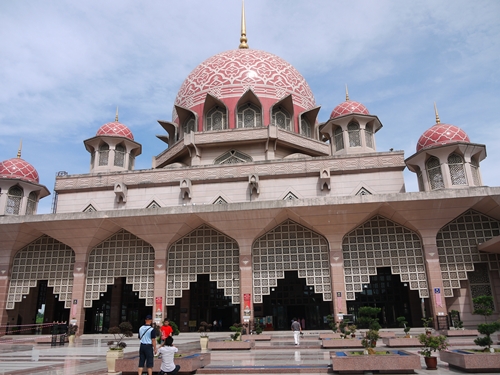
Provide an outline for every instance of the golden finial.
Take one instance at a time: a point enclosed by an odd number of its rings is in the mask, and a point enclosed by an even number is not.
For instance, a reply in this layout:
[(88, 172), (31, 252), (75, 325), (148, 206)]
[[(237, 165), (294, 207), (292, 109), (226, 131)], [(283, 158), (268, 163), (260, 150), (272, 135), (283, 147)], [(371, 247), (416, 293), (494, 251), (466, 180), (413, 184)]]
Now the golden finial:
[(348, 87), (346, 83), (345, 87), (346, 91), (346, 101), (349, 101), (350, 99), (349, 100)]
[(242, 9), (241, 28), (241, 33), (239, 49), (248, 49), (249, 47), (247, 43), (246, 30), (245, 19), (244, 0), (242, 0)]
[(115, 122), (118, 122), (118, 105), (116, 109)]
[(21, 158), (22, 144), (22, 138), (20, 141), (19, 150), (18, 148), (17, 158)]
[(434, 101), (434, 105), (436, 120), (436, 124), (439, 124), (440, 122), (440, 120), (436, 104)]

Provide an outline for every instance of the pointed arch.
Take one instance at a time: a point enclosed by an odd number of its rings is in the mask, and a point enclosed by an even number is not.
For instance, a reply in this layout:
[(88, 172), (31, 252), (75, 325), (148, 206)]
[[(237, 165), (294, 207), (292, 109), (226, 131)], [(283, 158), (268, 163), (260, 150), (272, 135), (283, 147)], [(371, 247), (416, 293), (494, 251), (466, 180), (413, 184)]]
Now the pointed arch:
[(189, 290), (191, 282), (196, 282), (197, 275), (206, 274), (210, 275), (210, 281), (215, 281), (218, 289), (224, 289), (224, 295), (232, 298), (232, 304), (238, 304), (240, 300), (239, 246), (235, 240), (205, 224), (203, 224), (176, 242), (168, 249), (167, 258), (167, 273), (166, 306), (175, 306), (175, 298), (181, 298), (184, 290)]
[(299, 278), (305, 279), (308, 286), (314, 287), (315, 293), (322, 293), (324, 302), (332, 300), (328, 241), (324, 237), (291, 220), (287, 220), (256, 240), (252, 245), (253, 289), (253, 295), (254, 303), (262, 303), (264, 295), (270, 295), (270, 287), (276, 287), (278, 279), (284, 279), (286, 271), (297, 271)]
[(18, 184), (9, 188), (7, 192), (7, 205), (6, 203), (5, 213), (9, 215), (20, 215), (21, 213), (22, 199), (24, 194), (24, 190)]
[(459, 154), (455, 152), (449, 155), (447, 160), (451, 179), (451, 185), (467, 185), (467, 179), (464, 166), (464, 161), (463, 157)]

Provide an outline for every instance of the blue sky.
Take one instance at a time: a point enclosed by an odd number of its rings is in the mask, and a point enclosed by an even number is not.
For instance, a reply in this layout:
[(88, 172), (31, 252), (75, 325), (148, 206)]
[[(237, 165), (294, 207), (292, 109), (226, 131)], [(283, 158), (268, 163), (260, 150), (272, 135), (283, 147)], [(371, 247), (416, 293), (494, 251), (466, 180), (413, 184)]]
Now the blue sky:
[[(16, 156), (20, 138), (23, 142), (22, 158), (35, 166), (44, 185), (52, 191), (57, 171), (66, 171), (71, 174), (88, 173), (90, 157), (82, 141), (93, 136), (101, 125), (113, 120), (118, 105), (121, 122), (129, 126), (144, 152), (136, 160), (136, 169), (151, 169), (151, 159), (167, 146), (154, 135), (165, 133), (156, 120), (170, 120), (175, 96), (186, 76), (200, 63), (216, 53), (237, 48), (239, 44), (241, 0), (135, 1), (131, 0), (41, 1), (0, 1), (0, 161)], [(371, 113), (378, 116), (384, 126), (376, 135), (377, 151), (404, 150), (406, 158), (413, 154), (419, 136), (435, 123), (433, 103), (437, 103), (441, 122), (453, 124), (463, 128), (474, 143), (486, 144), (488, 157), (481, 164), (483, 183), (489, 186), (500, 186), (500, 176), (497, 165), (500, 155), (500, 2), (495, 0), (383, 1), (288, 0), (284, 1), (247, 0), (245, 4), (248, 42), (251, 47), (276, 54), (295, 66), (308, 82), (321, 109), (318, 121), (326, 121), (334, 107), (345, 99), (344, 86), (348, 83), (350, 99), (363, 103)], [(405, 179), (407, 191), (417, 191), (416, 176), (406, 170)], [(38, 213), (50, 213), (52, 195), (40, 201)]]

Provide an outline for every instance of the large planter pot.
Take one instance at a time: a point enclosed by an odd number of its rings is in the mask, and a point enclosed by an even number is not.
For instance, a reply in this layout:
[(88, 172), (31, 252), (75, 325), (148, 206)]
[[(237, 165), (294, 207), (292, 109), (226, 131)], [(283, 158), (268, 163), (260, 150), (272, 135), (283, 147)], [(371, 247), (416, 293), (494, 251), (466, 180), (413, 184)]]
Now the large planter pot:
[(123, 350), (109, 350), (106, 354), (106, 360), (108, 369), (108, 373), (116, 373), (116, 360), (119, 359), (123, 358), (124, 355)]
[(440, 351), (440, 357), (441, 361), (448, 363), (451, 368), (457, 368), (463, 371), (470, 372), (493, 372), (498, 373), (498, 369), (500, 368), (500, 353), (491, 353), (487, 352), (481, 353), (469, 351), (467, 349), (461, 350), (450, 350)]
[(322, 347), (326, 349), (331, 349), (352, 348), (361, 348), (363, 347), (362, 342), (362, 340), (356, 339), (323, 339), (322, 342)]
[(437, 357), (430, 356), (432, 357), (424, 357), (425, 362), (428, 370), (437, 370)]
[(200, 346), (202, 350), (207, 350), (208, 346), (209, 338), (207, 337), (200, 337)]
[(74, 345), (75, 337), (77, 336), (73, 335), (69, 335), (68, 338), (69, 345)]
[(383, 338), (382, 340), (385, 345), (389, 347), (421, 347), (423, 346), (418, 339), (419, 338)]
[(209, 349), (214, 350), (249, 350), (255, 346), (255, 342), (253, 341), (210, 341), (208, 347)]
[(352, 355), (350, 351), (332, 351), (330, 354), (333, 372), (353, 372), (360, 373), (377, 371), (387, 373), (412, 373), (421, 368), (420, 361), (420, 357), (416, 354), (400, 350), (392, 350), (391, 354), (377, 355)]

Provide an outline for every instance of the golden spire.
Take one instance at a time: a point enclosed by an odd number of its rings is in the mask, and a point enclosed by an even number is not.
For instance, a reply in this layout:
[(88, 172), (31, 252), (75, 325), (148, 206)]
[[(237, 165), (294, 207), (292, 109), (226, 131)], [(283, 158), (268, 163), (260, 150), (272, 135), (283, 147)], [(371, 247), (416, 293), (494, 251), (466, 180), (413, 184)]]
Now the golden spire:
[(115, 122), (118, 122), (118, 105), (116, 109)]
[(440, 122), (440, 120), (436, 104), (434, 101), (434, 105), (436, 120), (436, 124), (439, 124)]
[(245, 19), (244, 0), (242, 0), (242, 9), (241, 28), (241, 33), (239, 49), (248, 49), (249, 47), (247, 43), (246, 30)]
[(350, 100), (349, 97), (347, 84), (345, 85), (346, 91), (346, 101), (349, 101)]
[(17, 158), (21, 158), (22, 144), (22, 138), (20, 141), (19, 150), (18, 148)]

